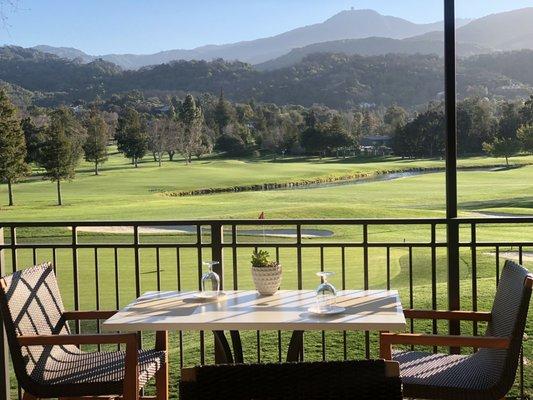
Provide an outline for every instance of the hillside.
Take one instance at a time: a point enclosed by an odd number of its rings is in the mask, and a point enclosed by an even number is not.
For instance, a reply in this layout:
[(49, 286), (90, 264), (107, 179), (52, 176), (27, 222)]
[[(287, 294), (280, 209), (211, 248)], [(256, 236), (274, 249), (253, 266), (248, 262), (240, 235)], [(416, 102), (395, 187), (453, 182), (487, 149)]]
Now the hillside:
[[(249, 64), (219, 60), (211, 61), (177, 61), (133, 71), (125, 71), (113, 64), (98, 59), (86, 64), (76, 61), (71, 61), (37, 51), (13, 47), (0, 48), (0, 79), (30, 91), (48, 93), (46, 97), (36, 99), (38, 104), (48, 105), (74, 101), (79, 99), (91, 100), (98, 96), (104, 98), (116, 93), (139, 90), (151, 95), (167, 96), (173, 94), (210, 92), (216, 94), (222, 89), (228, 98), (235, 101), (255, 100), (280, 104), (299, 104), (305, 106), (323, 104), (333, 108), (349, 108), (363, 103), (381, 105), (397, 104), (407, 107), (414, 107), (438, 99), (444, 87), (442, 58), (432, 55), (406, 55), (394, 54), (369, 56), (323, 53), (309, 54), (294, 66), (268, 71), (259, 71)], [(510, 98), (525, 96), (533, 90), (533, 51), (525, 50), (517, 52), (486, 54), (460, 59), (458, 66), (458, 88), (460, 97), (475, 94)]]
[[(256, 65), (257, 70), (272, 70), (287, 67), (295, 64), (299, 62), (309, 54), (318, 53), (343, 53), (349, 55), (359, 54), (365, 56), (373, 56), (389, 54), (431, 54), (442, 56), (444, 52), (443, 33), (438, 31), (438, 37), (433, 39), (432, 38), (416, 40), (410, 38), (401, 40), (381, 37), (375, 37), (360, 39), (349, 39), (319, 43), (295, 49), (284, 55), (272, 60)], [(457, 43), (457, 53), (459, 57), (464, 57), (491, 52), (491, 50), (475, 44), (461, 43)]]

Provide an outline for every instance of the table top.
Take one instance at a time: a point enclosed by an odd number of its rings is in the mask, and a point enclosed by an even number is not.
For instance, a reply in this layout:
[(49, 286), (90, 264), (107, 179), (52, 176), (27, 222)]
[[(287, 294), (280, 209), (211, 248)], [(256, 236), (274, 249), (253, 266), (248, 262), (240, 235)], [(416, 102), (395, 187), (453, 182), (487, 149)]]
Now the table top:
[(224, 291), (226, 295), (214, 300), (202, 300), (194, 296), (199, 292), (183, 292), (171, 291), (146, 293), (103, 323), (104, 330), (132, 332), (137, 331), (167, 331), (190, 330), (194, 331), (237, 330), (327, 330), (399, 331), (405, 329), (406, 323), (398, 293), (397, 291), (375, 290), (347, 290), (338, 292), (337, 306), (345, 307), (344, 313), (333, 315), (314, 315), (307, 310), (315, 304), (315, 290), (282, 290), (271, 296), (262, 296), (253, 290), (249, 291)]

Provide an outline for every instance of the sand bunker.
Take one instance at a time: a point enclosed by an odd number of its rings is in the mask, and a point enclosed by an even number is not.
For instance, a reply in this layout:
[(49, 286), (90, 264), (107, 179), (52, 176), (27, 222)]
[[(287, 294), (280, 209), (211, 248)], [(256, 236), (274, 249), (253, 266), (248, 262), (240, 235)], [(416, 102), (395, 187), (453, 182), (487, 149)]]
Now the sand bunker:
[[(196, 234), (196, 226), (188, 225), (170, 225), (168, 226), (140, 226), (138, 230), (140, 234)], [(296, 229), (281, 229), (238, 229), (236, 234), (246, 236), (260, 236), (271, 237), (294, 238), (298, 237)], [(99, 233), (124, 234), (132, 235), (134, 231), (132, 226), (81, 226), (76, 228), (78, 232)], [(335, 234), (332, 230), (319, 229), (301, 229), (302, 238), (320, 238), (331, 237)], [(208, 227), (202, 230), (203, 235), (209, 233)], [(231, 234), (231, 229), (224, 232), (229, 235)]]

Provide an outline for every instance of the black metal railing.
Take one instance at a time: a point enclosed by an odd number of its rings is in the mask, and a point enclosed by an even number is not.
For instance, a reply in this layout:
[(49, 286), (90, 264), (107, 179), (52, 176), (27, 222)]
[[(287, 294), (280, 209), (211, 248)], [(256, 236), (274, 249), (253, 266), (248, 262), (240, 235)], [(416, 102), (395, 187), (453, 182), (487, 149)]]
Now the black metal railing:
[[(66, 306), (75, 309), (118, 309), (148, 290), (194, 290), (200, 287), (202, 261), (208, 258), (221, 262), (217, 267), (225, 289), (252, 288), (248, 260), (252, 251), (261, 248), (269, 250), (274, 258), (282, 263), (284, 269), (283, 288), (310, 289), (316, 286), (315, 270), (328, 268), (338, 272), (336, 283), (340, 288), (361, 289), (377, 288), (398, 289), (405, 308), (448, 308), (447, 251), (446, 232), (450, 222), (445, 219), (347, 219), (221, 220), (59, 222), (22, 222), (0, 223), (0, 273), (4, 274), (43, 261), (53, 261)], [(459, 241), (461, 288), (460, 298), (453, 301), (461, 304), (463, 309), (477, 309), (490, 303), (504, 257), (511, 257), (527, 265), (533, 245), (533, 217), (500, 218), (452, 219), (459, 229)], [(306, 337), (310, 359), (377, 357), (377, 335), (369, 332), (360, 333), (344, 332), (331, 336), (321, 332)], [(174, 338), (176, 367), (188, 364), (211, 362), (213, 346), (204, 333), (197, 334), (178, 332)], [(263, 332), (252, 332), (244, 342), (253, 350), (247, 352), (248, 361), (282, 361), (284, 332), (274, 332), (266, 341)], [(7, 351), (3, 339), (0, 343), (0, 371), (2, 382), (9, 382)], [(409, 330), (421, 329), (436, 333), (449, 328), (433, 320), (421, 326), (410, 320)], [(517, 395), (526, 398), (524, 376), (523, 354), (515, 391)], [(475, 323), (461, 328), (477, 334), (480, 327)], [(74, 327), (77, 332), (90, 328), (78, 324)]]

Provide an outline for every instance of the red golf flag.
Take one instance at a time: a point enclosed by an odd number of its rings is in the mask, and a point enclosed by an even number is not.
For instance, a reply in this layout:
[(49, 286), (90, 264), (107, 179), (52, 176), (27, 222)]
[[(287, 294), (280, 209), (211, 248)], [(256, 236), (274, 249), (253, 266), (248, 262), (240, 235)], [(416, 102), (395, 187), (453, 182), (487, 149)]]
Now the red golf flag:
[(258, 218), (258, 219), (262, 219), (261, 220), (265, 219), (265, 213), (263, 212), (261, 212)]

